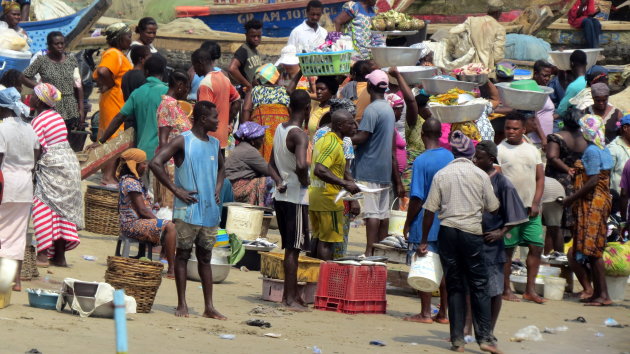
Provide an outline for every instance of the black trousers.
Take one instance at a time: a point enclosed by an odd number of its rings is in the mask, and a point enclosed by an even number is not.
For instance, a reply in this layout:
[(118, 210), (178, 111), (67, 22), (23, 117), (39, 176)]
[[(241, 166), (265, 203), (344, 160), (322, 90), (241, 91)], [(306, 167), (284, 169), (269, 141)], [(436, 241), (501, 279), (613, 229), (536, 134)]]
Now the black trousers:
[(461, 346), (465, 345), (464, 330), (466, 315), (466, 295), (470, 292), (472, 314), (476, 340), (480, 344), (494, 344), (494, 339), (491, 332), (491, 302), (486, 290), (488, 279), (488, 270), (484, 260), (483, 245), (483, 237), (442, 225), (439, 232), (438, 241), (438, 247), (441, 261), (445, 276), (448, 299), (451, 341), (453, 346)]

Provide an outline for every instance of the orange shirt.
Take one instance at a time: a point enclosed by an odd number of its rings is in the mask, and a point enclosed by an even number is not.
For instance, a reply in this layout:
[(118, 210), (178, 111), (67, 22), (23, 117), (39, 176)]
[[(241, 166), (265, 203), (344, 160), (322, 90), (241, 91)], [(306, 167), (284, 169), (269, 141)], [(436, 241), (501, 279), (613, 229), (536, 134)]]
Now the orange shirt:
[(201, 82), (198, 91), (198, 101), (209, 101), (215, 104), (217, 108), (219, 122), (218, 127), (216, 132), (210, 132), (210, 135), (218, 139), (220, 143), (221, 149), (226, 148), (228, 144), (230, 108), (231, 103), (241, 98), (238, 93), (227, 77), (221, 71), (215, 71), (207, 74)]
[[(105, 92), (101, 93), (99, 104), (99, 137), (103, 133), (120, 110), (124, 104), (124, 100), (123, 93), (121, 88), (122, 78), (125, 73), (133, 68), (133, 66), (122, 52), (116, 48), (110, 48), (103, 53), (99, 67), (105, 67), (112, 73), (114, 81), (114, 86)], [(122, 125), (118, 130), (110, 139), (116, 137), (123, 129)], [(93, 74), (94, 79), (99, 78), (96, 70)]]
[(358, 99), (353, 103), (355, 103), (357, 112), (355, 117), (358, 122), (362, 119), (363, 113), (366, 107), (371, 103), (371, 99), (370, 95), (367, 90), (367, 82), (358, 82), (356, 90), (357, 90), (357, 95)]

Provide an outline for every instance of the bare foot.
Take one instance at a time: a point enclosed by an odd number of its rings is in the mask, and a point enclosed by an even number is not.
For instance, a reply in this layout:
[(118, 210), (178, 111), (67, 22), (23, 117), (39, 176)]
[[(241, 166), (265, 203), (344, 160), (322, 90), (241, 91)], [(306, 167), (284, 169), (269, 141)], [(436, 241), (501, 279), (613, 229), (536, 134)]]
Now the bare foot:
[(507, 301), (516, 302), (520, 302), (521, 300), (521, 299), (517, 297), (514, 293), (510, 292), (506, 293), (504, 292), (503, 296), (502, 294), (502, 299)]
[(456, 346), (454, 345), (450, 347), (450, 350), (456, 352), (463, 352), (465, 351), (465, 347), (463, 346)]
[(582, 291), (576, 295), (580, 300), (591, 299), (593, 295), (593, 291), (588, 292), (584, 291)]
[(164, 275), (167, 279), (171, 279), (173, 280), (175, 279), (175, 275), (174, 271), (170, 270)]
[(302, 305), (296, 301), (291, 302), (287, 301), (283, 301), (282, 304), (288, 310), (298, 312), (307, 312), (309, 311), (308, 307)]
[(21, 284), (14, 284), (14, 286), (12, 288), (13, 291), (17, 292), (21, 292), (22, 288), (21, 289)]
[(221, 314), (217, 311), (213, 309), (206, 309), (202, 315), (203, 317), (215, 319), (220, 320), (228, 320), (226, 319), (228, 318)]
[(481, 350), (485, 352), (489, 352), (495, 354), (501, 354), (503, 353), (501, 350), (500, 351), (496, 345), (484, 344), (480, 344), (480, 350)]
[(420, 313), (415, 315), (402, 318), (405, 321), (420, 323), (431, 324), (433, 323), (433, 319), (429, 316), (425, 316)]
[(529, 301), (534, 302), (540, 304), (542, 304), (548, 300), (541, 297), (536, 294), (532, 294), (526, 293), (524, 294), (523, 295), (523, 299)]
[(449, 319), (445, 316), (438, 313), (435, 317), (432, 318), (432, 320), (440, 324), (448, 324), (450, 323)]
[(53, 258), (49, 260), (50, 265), (58, 267), (68, 267), (68, 265), (65, 259), (65, 258), (58, 260), (54, 258)]
[(178, 305), (178, 306), (175, 312), (175, 316), (178, 317), (189, 317), (188, 309), (186, 304), (182, 304), (184, 305)]
[(595, 299), (594, 299), (590, 302), (584, 304), (584, 306), (608, 306), (613, 304), (612, 300), (608, 299), (604, 299), (604, 298), (599, 297)]
[(50, 263), (48, 258), (46, 254), (44, 253), (40, 253), (37, 255), (36, 262), (37, 267), (39, 267), (46, 268), (50, 266)]

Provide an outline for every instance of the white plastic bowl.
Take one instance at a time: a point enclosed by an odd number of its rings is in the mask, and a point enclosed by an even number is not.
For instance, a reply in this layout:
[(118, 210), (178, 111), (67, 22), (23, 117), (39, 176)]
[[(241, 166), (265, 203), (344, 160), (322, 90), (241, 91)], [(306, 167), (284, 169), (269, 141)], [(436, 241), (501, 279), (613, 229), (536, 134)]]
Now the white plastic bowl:
[(422, 85), (426, 93), (430, 95), (436, 95), (443, 94), (454, 88), (458, 88), (465, 91), (471, 91), (477, 86), (475, 83), (460, 81), (437, 79), (426, 78), (421, 80)]
[(486, 104), (480, 103), (474, 103), (476, 104), (445, 106), (428, 106), (431, 112), (433, 117), (438, 119), (442, 123), (457, 123), (471, 121), (479, 119), (486, 108)]
[(522, 90), (511, 88), (509, 83), (504, 82), (495, 84), (499, 92), (501, 102), (506, 106), (519, 110), (534, 111), (538, 111), (542, 109), (551, 93), (553, 93), (553, 89), (545, 86), (538, 86), (544, 91), (541, 92)]
[[(430, 78), (436, 75), (437, 68), (428, 66), (401, 66), (397, 68), (409, 86), (410, 85), (415, 85), (420, 84), (422, 79)], [(390, 81), (397, 83), (397, 81), (390, 75)], [(385, 66), (382, 70), (388, 72), (390, 68)]]
[(402, 66), (413, 66), (418, 62), (422, 48), (398, 47), (370, 47), (374, 61), (379, 67)]
[[(571, 50), (555, 51), (550, 51), (549, 54), (551, 63), (555, 65), (558, 69), (563, 70), (570, 70), (570, 57), (573, 52), (578, 49)], [(584, 51), (587, 56), (587, 70), (596, 64), (599, 54), (604, 50), (601, 48), (597, 48), (593, 49), (579, 49)]]

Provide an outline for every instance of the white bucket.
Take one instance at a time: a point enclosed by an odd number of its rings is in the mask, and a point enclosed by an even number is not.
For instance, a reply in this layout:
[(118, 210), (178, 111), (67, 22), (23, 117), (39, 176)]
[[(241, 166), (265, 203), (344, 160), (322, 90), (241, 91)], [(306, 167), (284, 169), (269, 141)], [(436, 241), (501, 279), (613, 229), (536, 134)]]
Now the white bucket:
[(7, 258), (0, 258), (0, 294), (11, 290), (9, 290), (13, 285), (18, 265), (18, 262), (15, 260)]
[(628, 277), (624, 276), (606, 276), (606, 281), (608, 293), (611, 299), (615, 302), (619, 302), (624, 301), (626, 287), (628, 281)]
[(548, 276), (544, 278), (544, 298), (552, 300), (562, 300), (566, 284), (566, 280), (564, 278)]
[(396, 236), (405, 236), (403, 232), (405, 223), (406, 222), (407, 212), (403, 211), (393, 210), (393, 206), (398, 198), (395, 198), (390, 209), (390, 214), (388, 230), (388, 234)]
[(538, 275), (542, 277), (549, 277), (547, 276), (555, 277), (559, 277), (561, 272), (561, 268), (557, 267), (556, 267), (541, 265), (540, 267), (539, 265), (539, 270)]
[(433, 292), (439, 289), (443, 274), (443, 272), (439, 256), (438, 254), (429, 251), (425, 257), (419, 257), (414, 253), (412, 260), (407, 281), (412, 288), (425, 292)]
[(226, 230), (228, 234), (236, 234), (240, 239), (247, 240), (254, 240), (260, 236), (262, 226), (264, 210), (262, 209), (251, 206), (253, 207), (246, 207), (235, 205), (228, 205), (228, 215), (226, 225)]

